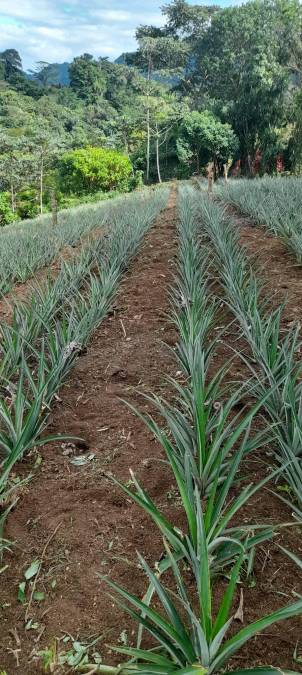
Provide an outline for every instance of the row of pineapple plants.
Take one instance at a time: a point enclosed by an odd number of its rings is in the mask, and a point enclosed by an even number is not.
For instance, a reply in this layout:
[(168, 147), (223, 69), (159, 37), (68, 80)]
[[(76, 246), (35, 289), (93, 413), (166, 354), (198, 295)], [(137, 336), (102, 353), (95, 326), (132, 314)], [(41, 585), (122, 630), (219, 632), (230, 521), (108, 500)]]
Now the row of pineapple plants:
[(53, 225), (51, 213), (37, 218), (2, 228), (0, 232), (0, 297), (12, 289), (13, 284), (23, 282), (34, 276), (37, 270), (48, 265), (59, 256), (62, 249), (67, 246), (73, 247), (80, 244), (82, 239), (100, 228), (110, 224), (113, 218), (121, 212), (132, 211), (148, 198), (147, 191), (129, 195), (125, 195), (108, 202), (85, 205), (59, 212), (57, 225)]
[(1, 324), (0, 401), (0, 554), (7, 545), (2, 532), (7, 509), (12, 505), (17, 484), (12, 478), (12, 472), (16, 464), (30, 449), (46, 443), (50, 438), (44, 435), (52, 402), (78, 356), (93, 332), (108, 312), (121, 277), (147, 231), (167, 201), (168, 191), (164, 189), (144, 198), (129, 200), (126, 211), (123, 202), (111, 212), (111, 225), (99, 240), (90, 242), (71, 263), (64, 262), (56, 280), (50, 279), (41, 286), (35, 285), (28, 300), (15, 306), (11, 324)]
[[(82, 672), (105, 673), (114, 675), (155, 674), (202, 675), (221, 672), (233, 672), (231, 658), (247, 641), (272, 624), (302, 613), (302, 599), (265, 616), (239, 630), (234, 630), (233, 611), (238, 585), (252, 569), (256, 545), (273, 537), (275, 529), (270, 525), (247, 524), (233, 524), (234, 515), (239, 522), (241, 511), (255, 493), (280, 472), (279, 467), (258, 484), (241, 484), (238, 473), (243, 458), (273, 439), (271, 432), (251, 433), (252, 420), (271, 394), (266, 392), (251, 408), (246, 407), (238, 413), (238, 403), (244, 403), (246, 385), (226, 384), (231, 362), (218, 369), (213, 367), (218, 337), (213, 337), (219, 314), (219, 302), (213, 299), (209, 270), (211, 256), (201, 233), (199, 219), (190, 190), (182, 188), (179, 199), (179, 245), (177, 269), (171, 295), (171, 318), (179, 335), (174, 355), (183, 375), (178, 379), (168, 378), (175, 395), (173, 404), (156, 395), (146, 396), (163, 421), (159, 425), (151, 415), (143, 415), (133, 409), (147, 426), (161, 446), (175, 481), (183, 514), (173, 523), (154, 502), (133, 473), (131, 477), (135, 489), (115, 481), (128, 497), (147, 513), (162, 535), (163, 546), (153, 570), (142, 555), (138, 553), (138, 564), (146, 576), (146, 592), (142, 599), (106, 577), (101, 577), (113, 594), (114, 602), (139, 625), (136, 647), (117, 647), (116, 651), (128, 659), (118, 667), (86, 664), (77, 668)], [(226, 589), (216, 611), (214, 605), (217, 578), (223, 574), (228, 578)], [(271, 673), (280, 671), (270, 666), (237, 671), (241, 673)], [(145, 631), (151, 636), (154, 646), (150, 649), (142, 647)], [(186, 527), (180, 530), (179, 521), (185, 519)]]
[(301, 265), (302, 259), (302, 226), (300, 213), (301, 209), (302, 187), (300, 178), (290, 177), (277, 178), (266, 177), (252, 181), (247, 179), (233, 180), (224, 185), (219, 184), (215, 191), (222, 201), (237, 208), (246, 215), (252, 218), (256, 224), (267, 227), (272, 234), (281, 238), (288, 249), (296, 258)]
[(297, 322), (285, 331), (282, 326), (284, 305), (272, 310), (273, 302), (263, 292), (263, 286), (255, 274), (239, 241), (239, 235), (230, 218), (220, 205), (206, 198), (201, 200), (192, 192), (192, 204), (210, 240), (216, 267), (229, 307), (240, 327), (245, 340), (248, 344), (250, 351), (244, 358), (250, 370), (254, 385), (254, 395), (260, 399), (266, 395), (264, 407), (274, 430), (274, 442), (273, 447), (276, 460), (282, 469), (282, 479), (286, 480), (292, 500), (291, 506), (300, 520), (302, 515), (302, 374), (300, 326)]

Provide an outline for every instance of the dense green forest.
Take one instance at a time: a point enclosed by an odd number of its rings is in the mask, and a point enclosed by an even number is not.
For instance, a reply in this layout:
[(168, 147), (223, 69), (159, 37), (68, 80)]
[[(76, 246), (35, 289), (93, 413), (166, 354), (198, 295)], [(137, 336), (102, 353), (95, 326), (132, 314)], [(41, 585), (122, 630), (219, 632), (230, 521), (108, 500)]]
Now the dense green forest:
[(75, 58), (69, 66), (69, 79), (56, 84), (56, 67), (40, 61), (30, 75), (23, 72), (21, 57), (15, 48), (2, 51), (0, 65), (0, 124), (1, 144), (0, 167), (0, 222), (4, 224), (16, 219), (30, 217), (49, 208), (53, 194), (61, 207), (99, 198), (115, 191), (128, 191), (143, 182), (150, 183), (204, 172), (210, 161), (217, 176), (230, 170), (245, 175), (281, 172), (299, 173), (302, 166), (302, 93), (301, 80), (302, 58), (302, 9), (298, 0), (253, 0), (241, 6), (222, 9), (217, 6), (190, 5), (184, 0), (175, 0), (162, 8), (165, 19), (164, 27), (139, 26), (136, 34), (138, 47), (136, 53), (126, 54), (114, 64), (104, 57), (97, 59), (87, 53)]

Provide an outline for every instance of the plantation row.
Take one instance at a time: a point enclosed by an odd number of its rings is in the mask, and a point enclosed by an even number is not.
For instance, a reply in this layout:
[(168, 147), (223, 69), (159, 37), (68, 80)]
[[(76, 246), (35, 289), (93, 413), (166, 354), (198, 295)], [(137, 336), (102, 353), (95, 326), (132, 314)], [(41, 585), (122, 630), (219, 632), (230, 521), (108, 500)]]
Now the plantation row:
[(272, 303), (270, 297), (260, 297), (264, 286), (256, 277), (239, 243), (239, 234), (220, 206), (207, 200), (195, 204), (213, 248), (215, 263), (228, 304), (250, 349), (245, 361), (251, 372), (253, 396), (263, 401), (268, 420), (274, 430), (273, 436), (275, 457), (282, 469), (282, 479), (288, 483), (289, 493), (295, 498), (290, 506), (301, 520), (302, 514), (302, 384), (301, 380), (302, 366), (300, 355), (301, 340), (299, 335), (300, 327), (297, 323), (284, 333), (282, 325), (283, 306), (270, 310)]
[(58, 255), (61, 249), (67, 246), (75, 246), (83, 236), (87, 235), (95, 229), (111, 224), (112, 216), (119, 208), (123, 211), (123, 206), (126, 202), (130, 212), (134, 205), (144, 199), (144, 192), (128, 197), (120, 197), (113, 201), (96, 203), (62, 211), (58, 213), (58, 222), (57, 226), (52, 226), (52, 216), (48, 214), (31, 220), (4, 228), (0, 235), (0, 297), (9, 291), (14, 282), (23, 282), (34, 275), (37, 270), (50, 264)]
[(93, 331), (108, 312), (122, 273), (135, 253), (143, 236), (167, 201), (168, 190), (162, 189), (157, 192), (127, 200), (127, 210), (124, 200), (118, 200), (110, 210), (110, 226), (97, 242), (88, 243), (71, 263), (63, 262), (60, 274), (54, 281), (49, 280), (42, 287), (34, 286), (30, 299), (15, 306), (11, 325), (1, 324), (1, 358), (0, 371), (2, 396), (0, 402), (0, 551), (10, 544), (1, 537), (5, 518), (14, 501), (14, 491), (20, 484), (11, 475), (16, 462), (32, 447), (44, 444), (50, 439), (41, 436), (47, 424), (50, 408), (55, 395)]
[(220, 198), (226, 203), (240, 208), (243, 213), (252, 217), (255, 223), (268, 226), (271, 232), (282, 239), (287, 247), (294, 255), (300, 264), (302, 260), (302, 229), (301, 210), (302, 188), (300, 179), (292, 177), (283, 179), (266, 177), (259, 180), (242, 180), (238, 181), (234, 180), (223, 186), (219, 185), (217, 192)]
[[(259, 301), (260, 286), (240, 249), (234, 229), (221, 208), (204, 198), (192, 188), (182, 187), (179, 198), (179, 243), (177, 273), (171, 295), (171, 318), (178, 332), (175, 356), (183, 377), (168, 380), (175, 393), (173, 405), (158, 396), (148, 396), (164, 422), (160, 425), (150, 416), (138, 414), (161, 445), (174, 478), (186, 526), (183, 530), (178, 527), (183, 518), (178, 513), (177, 522), (172, 522), (154, 502), (132, 472), (131, 477), (135, 489), (115, 481), (126, 494), (150, 516), (163, 538), (163, 549), (154, 571), (140, 553), (137, 559), (148, 580), (143, 600), (106, 577), (101, 577), (114, 594), (114, 602), (138, 624), (137, 647), (117, 647), (116, 651), (131, 659), (121, 667), (84, 665), (78, 669), (87, 672), (127, 675), (157, 673), (187, 675), (224, 672), (251, 673), (278, 673), (273, 667), (232, 670), (231, 658), (248, 641), (272, 624), (302, 613), (302, 598), (238, 630), (233, 623), (234, 606), (238, 585), (252, 571), (256, 545), (273, 537), (275, 527), (246, 521), (241, 512), (252, 496), (272, 480), (285, 475), (290, 484), (295, 478), (296, 462), (289, 463), (297, 446), (291, 444), (298, 432), (292, 425), (297, 413), (297, 400), (290, 425), (286, 400), (286, 417), (282, 416), (281, 397), (298, 390), (298, 375), (288, 368), (286, 345), (293, 345), (290, 354), (294, 360), (297, 332), (289, 334), (278, 349), (269, 332), (271, 326), (280, 328), (280, 312), (269, 314), (267, 304)], [(232, 360), (213, 372), (213, 357), (221, 336), (213, 335), (219, 314), (220, 300), (213, 298), (211, 283), (214, 263), (217, 267), (226, 299), (253, 354), (250, 362), (251, 380), (246, 384), (227, 383)], [(276, 443), (277, 466), (263, 480), (247, 485), (239, 480), (238, 472), (244, 459), (270, 442)], [(259, 410), (264, 408), (270, 417), (269, 431), (252, 432), (252, 423)], [(215, 612), (217, 579), (223, 572), (229, 580)], [(143, 631), (150, 633), (154, 645), (152, 649), (142, 649)], [(252, 407), (244, 405), (247, 395), (255, 400)], [(264, 331), (258, 334), (258, 319)], [(259, 363), (259, 372), (253, 364), (256, 358)]]

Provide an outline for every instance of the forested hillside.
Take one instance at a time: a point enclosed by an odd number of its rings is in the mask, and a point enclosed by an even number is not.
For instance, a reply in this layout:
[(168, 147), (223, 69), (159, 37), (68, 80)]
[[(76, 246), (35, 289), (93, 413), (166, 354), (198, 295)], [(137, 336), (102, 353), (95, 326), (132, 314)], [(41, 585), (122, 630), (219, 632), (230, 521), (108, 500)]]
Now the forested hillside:
[[(40, 61), (30, 74), (23, 73), (21, 56), (14, 47), (2, 53), (0, 72), (1, 179), (0, 216), (2, 224), (21, 217), (30, 217), (48, 208), (53, 192), (60, 206), (96, 198), (110, 190), (124, 191), (133, 188), (143, 179), (148, 183), (202, 172), (209, 162), (213, 162), (216, 176), (230, 168), (243, 174), (283, 171), (300, 173), (302, 151), (301, 77), (302, 57), (302, 11), (298, 0), (253, 0), (242, 6), (222, 9), (217, 6), (190, 5), (183, 0), (175, 0), (162, 8), (165, 19), (165, 27), (141, 26), (137, 29), (137, 52), (125, 55), (114, 64), (104, 57), (96, 58), (87, 53), (75, 58), (71, 64), (63, 64), (65, 84), (52, 84), (58, 80), (58, 65)], [(100, 155), (92, 147), (108, 151)], [(125, 171), (125, 155), (130, 163)], [(104, 175), (105, 154), (107, 163)]]

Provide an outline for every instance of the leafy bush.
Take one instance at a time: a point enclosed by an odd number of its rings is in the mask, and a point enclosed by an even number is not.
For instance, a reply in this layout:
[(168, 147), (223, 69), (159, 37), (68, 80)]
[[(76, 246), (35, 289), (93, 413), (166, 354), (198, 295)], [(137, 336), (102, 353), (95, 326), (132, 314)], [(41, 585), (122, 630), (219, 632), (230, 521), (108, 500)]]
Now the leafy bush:
[(18, 217), (22, 219), (31, 218), (35, 217), (39, 214), (38, 191), (34, 188), (25, 188), (18, 193), (17, 202), (17, 209)]
[(130, 191), (134, 190), (138, 188), (142, 188), (144, 185), (143, 177), (144, 173), (142, 170), (138, 170), (133, 173), (128, 182), (128, 186), (129, 190)]
[(105, 191), (116, 190), (125, 191), (128, 189), (129, 179), (132, 173), (132, 166), (129, 158), (114, 150), (105, 149), (89, 146), (89, 147), (73, 150), (68, 152), (63, 155), (59, 163), (58, 169), (59, 173), (59, 185), (62, 192), (70, 194), (75, 194), (92, 193), (98, 191)]
[(8, 224), (12, 222), (16, 219), (14, 214), (10, 206), (10, 202), (8, 193), (4, 192), (0, 193), (0, 226), (2, 226)]
[[(59, 209), (67, 209), (75, 207), (84, 204), (97, 203), (103, 201), (107, 201), (116, 197), (121, 193), (118, 191), (112, 191), (110, 192), (95, 192), (91, 194), (89, 193), (82, 195), (69, 194), (57, 193), (57, 201)], [(50, 205), (48, 205), (49, 209), (50, 211)]]

